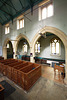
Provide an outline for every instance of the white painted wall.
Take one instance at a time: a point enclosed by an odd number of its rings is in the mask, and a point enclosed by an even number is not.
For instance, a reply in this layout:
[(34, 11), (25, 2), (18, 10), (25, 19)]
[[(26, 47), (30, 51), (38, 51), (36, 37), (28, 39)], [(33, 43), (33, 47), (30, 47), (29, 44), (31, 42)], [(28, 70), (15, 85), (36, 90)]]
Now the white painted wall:
[(54, 35), (51, 36), (47, 36), (46, 38), (41, 37), (39, 40), (41, 46), (41, 50), (40, 54), (39, 54), (35, 56), (46, 58), (50, 58), (59, 59), (63, 59), (64, 61), (65, 57), (65, 49), (63, 44), (61, 40), (60, 43), (60, 52), (61, 50), (60, 55), (61, 56), (51, 55), (51, 47), (50, 42), (52, 38), (57, 37)]
[[(53, 4), (54, 6), (54, 15), (53, 16), (41, 21), (38, 20), (38, 9), (37, 9), (33, 11), (33, 15), (30, 14), (32, 13), (27, 14), (29, 12), (30, 11), (29, 9), (26, 13), (25, 11), (26, 17), (27, 17), (32, 21), (30, 21), (26, 18), (24, 16), (25, 22), (25, 27), (21, 29), (17, 30), (17, 19), (15, 18), (13, 23), (13, 25), (11, 21), (10, 24), (10, 33), (5, 35), (5, 29), (3, 25), (2, 32), (2, 47), (4, 43), (4, 42), (7, 37), (11, 39), (14, 39), (15, 41), (16, 38), (20, 33), (26, 35), (31, 42), (36, 33), (46, 25), (47, 26), (51, 26), (57, 28), (62, 31), (67, 35), (67, 0), (54, 0)], [(47, 44), (45, 45), (48, 45), (48, 47), (46, 47), (46, 51), (48, 52), (50, 51), (48, 51), (49, 47), (49, 45)], [(64, 55), (63, 55), (58, 58), (60, 59), (64, 59)], [(46, 56), (48, 57), (52, 57), (53, 56), (48, 56), (48, 54), (48, 53), (46, 53), (47, 55), (45, 56), (44, 54), (45, 58)], [(34, 8), (34, 9), (38, 7), (38, 6), (37, 4)], [(40, 25), (43, 27), (38, 26)], [(63, 48), (62, 51), (64, 51)], [(40, 54), (43, 55), (43, 54), (44, 53)], [(43, 50), (42, 52), (44, 52)]]

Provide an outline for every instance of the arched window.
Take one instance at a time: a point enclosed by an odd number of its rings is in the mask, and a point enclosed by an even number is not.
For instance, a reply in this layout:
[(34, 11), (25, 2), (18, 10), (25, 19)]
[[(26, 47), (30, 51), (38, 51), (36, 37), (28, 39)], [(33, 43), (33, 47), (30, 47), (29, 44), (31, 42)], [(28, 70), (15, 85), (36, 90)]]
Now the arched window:
[(36, 42), (35, 47), (35, 53), (40, 53), (40, 43), (38, 42)]
[(59, 55), (60, 53), (60, 39), (56, 38), (53, 38), (51, 41), (51, 54), (55, 55)]
[(24, 44), (23, 47), (23, 53), (27, 53), (27, 44)]

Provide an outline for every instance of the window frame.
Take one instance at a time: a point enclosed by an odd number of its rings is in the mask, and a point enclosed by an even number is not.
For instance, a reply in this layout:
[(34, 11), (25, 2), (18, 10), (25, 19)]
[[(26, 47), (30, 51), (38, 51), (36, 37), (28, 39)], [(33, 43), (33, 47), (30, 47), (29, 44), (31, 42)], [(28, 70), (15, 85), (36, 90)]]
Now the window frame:
[[(35, 54), (39, 54), (41, 49), (39, 50), (38, 48), (38, 45), (40, 45), (40, 42), (37, 41), (35, 45)], [(37, 45), (37, 48), (36, 48), (36, 45)], [(40, 46), (39, 47), (40, 48)], [(36, 50), (37, 49), (37, 50)]]
[[(41, 5), (39, 8), (39, 21), (42, 20), (52, 17), (54, 14), (54, 8), (51, 9), (53, 9), (52, 15), (48, 16), (48, 8), (51, 4), (52, 6), (53, 7), (53, 3), (52, 2), (50, 3), (49, 1), (49, 3)], [(42, 18), (44, 17), (42, 16), (42, 14), (43, 16), (42, 11), (45, 7), (46, 9), (46, 18)]]
[[(17, 18), (17, 30), (24, 28), (24, 20), (23, 15)], [(21, 26), (20, 22), (21, 23), (22, 20), (22, 28)]]
[[(51, 49), (51, 55), (54, 56), (60, 56), (61, 54), (61, 43), (59, 38), (55, 37), (55, 38), (51, 39), (50, 45)], [(52, 42), (53, 44), (52, 40), (53, 41), (56, 39), (58, 42), (59, 40), (59, 53), (56, 53), (56, 47), (57, 49), (56, 44), (57, 42), (55, 44), (55, 53), (52, 53)]]
[[(19, 19), (19, 29), (23, 28), (24, 26), (24, 19), (22, 18), (23, 19)], [(22, 27), (21, 27), (20, 23), (22, 22)]]
[[(27, 53), (28, 52), (28, 45), (26, 44), (24, 44), (22, 48), (23, 48), (22, 51), (23, 49), (23, 53)], [(26, 45), (27, 47), (25, 47)], [(26, 50), (25, 51), (25, 49), (26, 49)]]
[(10, 29), (9, 24), (6, 24), (5, 27), (5, 34), (6, 34), (10, 33)]

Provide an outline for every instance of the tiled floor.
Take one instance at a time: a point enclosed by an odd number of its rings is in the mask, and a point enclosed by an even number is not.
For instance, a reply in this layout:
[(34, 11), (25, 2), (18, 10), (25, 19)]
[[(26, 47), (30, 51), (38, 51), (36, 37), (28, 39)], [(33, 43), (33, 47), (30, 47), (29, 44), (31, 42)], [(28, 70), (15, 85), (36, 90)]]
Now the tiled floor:
[(64, 82), (64, 77), (65, 76), (61, 75), (61, 73), (59, 74), (57, 70), (55, 75), (54, 70), (55, 69), (51, 67), (46, 65), (41, 65), (42, 67), (42, 77), (45, 77), (46, 78), (54, 81), (62, 84), (66, 84)]

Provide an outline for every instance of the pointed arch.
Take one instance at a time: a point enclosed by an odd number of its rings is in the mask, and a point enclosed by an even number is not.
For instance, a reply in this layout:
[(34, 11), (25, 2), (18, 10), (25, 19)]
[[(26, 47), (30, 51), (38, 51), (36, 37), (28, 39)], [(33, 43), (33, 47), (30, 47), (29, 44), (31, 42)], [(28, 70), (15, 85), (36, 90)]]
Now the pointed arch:
[(17, 49), (19, 41), (23, 38), (26, 39), (26, 40), (28, 43), (30, 47), (30, 43), (31, 44), (29, 40), (24, 34), (21, 34), (16, 37), (16, 41), (14, 43), (15, 48), (14, 46), (15, 54), (16, 54)]
[(65, 79), (67, 84), (67, 35), (63, 32), (57, 28), (49, 26), (46, 26), (44, 27), (40, 30), (38, 30), (40, 31), (36, 33), (32, 40), (31, 45), (31, 49), (32, 47), (31, 52), (33, 53), (33, 57), (31, 59), (32, 62), (34, 62), (35, 53), (34, 50), (35, 44), (37, 40), (41, 37), (39, 34), (40, 33), (44, 34), (45, 32), (49, 32), (54, 34), (60, 38), (63, 43), (65, 47), (65, 68), (66, 76)]
[[(8, 38), (6, 38), (3, 45), (3, 56), (6, 60), (7, 58), (7, 47), (6, 46), (9, 41), (12, 43), (10, 39)], [(13, 48), (13, 43), (12, 46)]]

